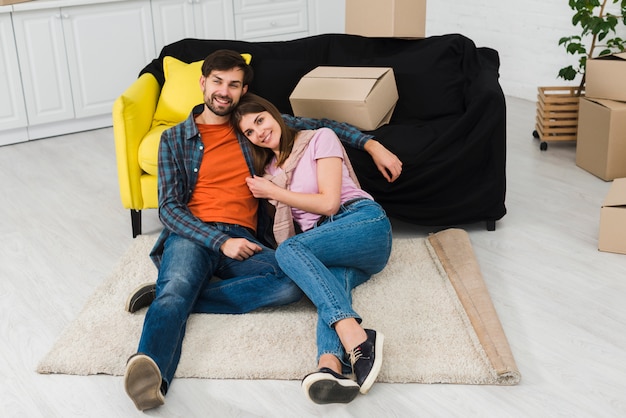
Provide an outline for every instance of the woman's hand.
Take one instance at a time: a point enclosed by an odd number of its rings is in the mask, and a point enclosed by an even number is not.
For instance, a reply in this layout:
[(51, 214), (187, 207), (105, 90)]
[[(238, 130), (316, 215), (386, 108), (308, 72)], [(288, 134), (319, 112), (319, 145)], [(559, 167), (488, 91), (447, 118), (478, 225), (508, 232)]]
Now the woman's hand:
[(310, 193), (294, 192), (288, 189), (284, 189), (264, 177), (256, 176), (246, 178), (247, 185), (255, 198), (261, 198), (280, 202), (293, 208), (297, 208), (303, 211), (327, 216), (336, 213), (340, 205), (340, 201), (342, 178), (342, 159), (338, 157), (319, 158), (316, 162), (318, 168), (317, 179), (318, 193)]
[(273, 195), (272, 191), (279, 187), (267, 179), (259, 176), (255, 176), (251, 177), (247, 177), (246, 182), (250, 190), (255, 198), (273, 199), (274, 193)]

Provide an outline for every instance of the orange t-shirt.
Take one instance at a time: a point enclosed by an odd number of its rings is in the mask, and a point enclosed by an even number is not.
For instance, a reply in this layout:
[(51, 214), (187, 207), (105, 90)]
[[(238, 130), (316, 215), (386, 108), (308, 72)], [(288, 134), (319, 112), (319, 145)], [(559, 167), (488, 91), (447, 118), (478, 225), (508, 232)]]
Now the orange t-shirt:
[(198, 180), (188, 205), (191, 212), (197, 217), (205, 222), (220, 222), (240, 225), (256, 230), (258, 202), (253, 196), (246, 184), (245, 179), (250, 173), (233, 128), (229, 123), (219, 125), (213, 125), (197, 124), (204, 147), (204, 153), (198, 176)]

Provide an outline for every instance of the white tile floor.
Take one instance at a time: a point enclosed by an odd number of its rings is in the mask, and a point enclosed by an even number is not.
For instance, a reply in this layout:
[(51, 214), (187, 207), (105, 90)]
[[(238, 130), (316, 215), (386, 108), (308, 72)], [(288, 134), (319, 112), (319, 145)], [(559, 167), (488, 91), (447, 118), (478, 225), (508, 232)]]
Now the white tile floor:
[[(522, 383), (513, 387), (400, 384), (379, 384), (349, 405), (317, 406), (305, 400), (297, 381), (230, 381), (179, 379), (174, 382), (163, 407), (146, 415), (166, 417), (301, 417), (305, 416), (362, 417), (536, 417), (626, 417), (625, 377), (626, 369), (626, 256), (596, 251), (600, 205), (610, 185), (575, 166), (575, 144), (553, 142), (544, 153), (532, 137), (535, 109), (533, 102), (508, 98), (508, 213), (497, 225), (497, 231), (487, 232), (482, 224), (466, 226), (484, 277), (522, 375)], [(120, 205), (111, 128), (0, 148), (0, 189), (3, 194), (0, 217), (0, 417), (122, 417), (140, 415), (124, 393), (121, 377), (91, 376), (37, 375), (34, 368), (67, 324), (75, 317), (93, 290), (106, 277), (131, 242), (129, 213)], [(425, 236), (428, 230), (394, 221), (394, 233), (398, 236)], [(144, 233), (161, 229), (154, 210), (144, 213)]]

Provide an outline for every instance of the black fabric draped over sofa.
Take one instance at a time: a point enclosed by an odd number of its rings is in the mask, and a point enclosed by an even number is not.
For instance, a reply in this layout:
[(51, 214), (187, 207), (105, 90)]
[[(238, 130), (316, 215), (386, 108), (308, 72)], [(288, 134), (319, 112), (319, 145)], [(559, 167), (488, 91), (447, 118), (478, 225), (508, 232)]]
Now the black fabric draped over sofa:
[(370, 38), (341, 34), (326, 34), (288, 41), (272, 42), (185, 39), (164, 47), (159, 56), (141, 71), (152, 73), (162, 86), (164, 79), (162, 61), (164, 56), (171, 56), (188, 63), (204, 59), (211, 52), (218, 49), (228, 49), (251, 54), (255, 78), (249, 90), (270, 100), (284, 113), (292, 114), (289, 95), (303, 75), (318, 66), (372, 66), (393, 68), (399, 93), (399, 99), (390, 123), (370, 132), (403, 161), (403, 174), (393, 183), (388, 183), (377, 170), (368, 154), (363, 151), (347, 149), (361, 184), (385, 209), (389, 216), (416, 225), (442, 227), (486, 221), (488, 229), (495, 230), (495, 222), (505, 216), (506, 110), (505, 100), (499, 81), (499, 57), (497, 51), (489, 48), (477, 48), (473, 41), (462, 35), (454, 34), (412, 40), (388, 38)]

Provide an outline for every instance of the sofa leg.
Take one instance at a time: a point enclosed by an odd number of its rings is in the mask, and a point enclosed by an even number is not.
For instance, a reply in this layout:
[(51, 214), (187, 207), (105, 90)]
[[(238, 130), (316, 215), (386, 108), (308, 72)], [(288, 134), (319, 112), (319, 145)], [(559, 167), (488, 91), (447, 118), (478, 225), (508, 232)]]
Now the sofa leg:
[(486, 223), (486, 229), (489, 231), (495, 231), (496, 229), (496, 221), (494, 220), (487, 220)]
[(141, 210), (135, 210), (131, 209), (130, 211), (131, 217), (131, 222), (133, 238), (135, 238), (139, 235), (141, 235)]

